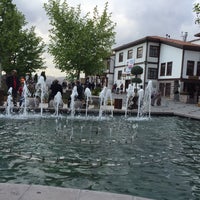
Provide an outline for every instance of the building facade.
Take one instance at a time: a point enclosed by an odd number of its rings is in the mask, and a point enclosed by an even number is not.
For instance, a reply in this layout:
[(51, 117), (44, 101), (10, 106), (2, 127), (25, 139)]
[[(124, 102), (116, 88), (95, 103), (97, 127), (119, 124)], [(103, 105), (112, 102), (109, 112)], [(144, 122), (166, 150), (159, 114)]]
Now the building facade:
[(115, 54), (114, 77), (114, 83), (118, 84), (118, 88), (123, 83), (125, 92), (133, 77), (130, 72), (132, 67), (138, 65), (143, 68), (143, 73), (140, 78), (143, 80), (141, 84), (145, 88), (150, 79), (153, 83), (154, 90), (159, 90), (163, 96), (173, 99), (178, 100), (189, 103), (197, 103), (200, 99), (200, 45), (195, 43), (178, 40), (156, 36), (148, 36), (139, 40), (114, 48), (113, 50)]

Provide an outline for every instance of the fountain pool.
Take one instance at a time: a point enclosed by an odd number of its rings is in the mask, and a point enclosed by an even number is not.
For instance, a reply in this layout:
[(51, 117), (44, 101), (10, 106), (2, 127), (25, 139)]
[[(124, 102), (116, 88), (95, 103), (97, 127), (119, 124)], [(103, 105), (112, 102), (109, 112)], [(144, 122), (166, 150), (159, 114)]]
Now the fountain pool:
[(60, 117), (32, 117), (22, 119), (16, 118), (11, 119), (0, 117), (0, 182), (5, 183), (15, 183), (36, 184), (105, 191), (127, 194), (155, 199), (178, 200), (190, 199), (191, 200), (200, 198), (200, 146), (199, 142), (200, 136), (200, 124), (196, 121), (175, 117), (154, 117), (148, 120), (144, 120), (134, 121), (121, 116), (110, 118), (99, 119), (98, 117), (82, 117), (72, 118), (68, 116)]

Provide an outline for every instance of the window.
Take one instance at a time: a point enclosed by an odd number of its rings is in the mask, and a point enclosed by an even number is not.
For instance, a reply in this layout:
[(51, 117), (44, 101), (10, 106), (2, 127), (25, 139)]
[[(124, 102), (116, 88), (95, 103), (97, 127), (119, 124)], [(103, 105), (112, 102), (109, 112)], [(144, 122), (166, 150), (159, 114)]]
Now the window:
[(166, 74), (167, 76), (171, 76), (172, 74), (172, 62), (168, 62), (167, 65), (167, 69)]
[(148, 71), (148, 79), (157, 79), (157, 69), (155, 68), (149, 68)]
[(133, 56), (133, 50), (128, 50), (127, 59), (131, 59)]
[(197, 69), (196, 76), (200, 76), (200, 62), (197, 62)]
[(118, 71), (118, 80), (121, 79), (122, 75), (122, 70)]
[(143, 51), (143, 47), (138, 47), (137, 50), (137, 58), (142, 58)]
[(123, 52), (122, 52), (120, 53), (119, 54), (119, 62), (123, 62)]
[(194, 61), (187, 61), (187, 68), (186, 75), (191, 76), (195, 75), (194, 74)]
[(166, 64), (165, 63), (161, 63), (161, 65), (160, 76), (165, 76), (165, 66)]
[(150, 49), (149, 56), (152, 57), (158, 57), (159, 53), (159, 46), (156, 46), (150, 45)]

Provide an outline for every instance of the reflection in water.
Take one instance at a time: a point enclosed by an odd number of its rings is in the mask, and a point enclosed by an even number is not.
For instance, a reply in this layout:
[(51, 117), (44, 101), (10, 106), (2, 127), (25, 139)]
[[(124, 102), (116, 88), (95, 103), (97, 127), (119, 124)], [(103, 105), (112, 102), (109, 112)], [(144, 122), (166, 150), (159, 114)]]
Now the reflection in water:
[(22, 183), (48, 185), (114, 192), (146, 197), (157, 199), (175, 200), (192, 199), (199, 199), (200, 183), (200, 161), (199, 157), (200, 153), (200, 126), (198, 122), (186, 119), (182, 119), (174, 117), (161, 117), (143, 121), (131, 121), (119, 116), (103, 120), (97, 119), (94, 117), (72, 119), (67, 117), (53, 118), (12, 119), (12, 120), (1, 118), (0, 121), (0, 182)]

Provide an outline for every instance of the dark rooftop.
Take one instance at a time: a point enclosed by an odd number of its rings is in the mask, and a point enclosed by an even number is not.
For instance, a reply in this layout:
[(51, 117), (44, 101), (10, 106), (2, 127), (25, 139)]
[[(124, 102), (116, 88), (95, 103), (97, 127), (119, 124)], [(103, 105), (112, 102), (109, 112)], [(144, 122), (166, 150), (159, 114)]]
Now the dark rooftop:
[(149, 36), (145, 37), (135, 41), (122, 45), (113, 49), (113, 51), (119, 51), (128, 48), (130, 48), (139, 44), (146, 42), (154, 42), (166, 44), (172, 46), (183, 49), (187, 50), (200, 51), (200, 45), (185, 41), (174, 39), (168, 38), (157, 36)]

